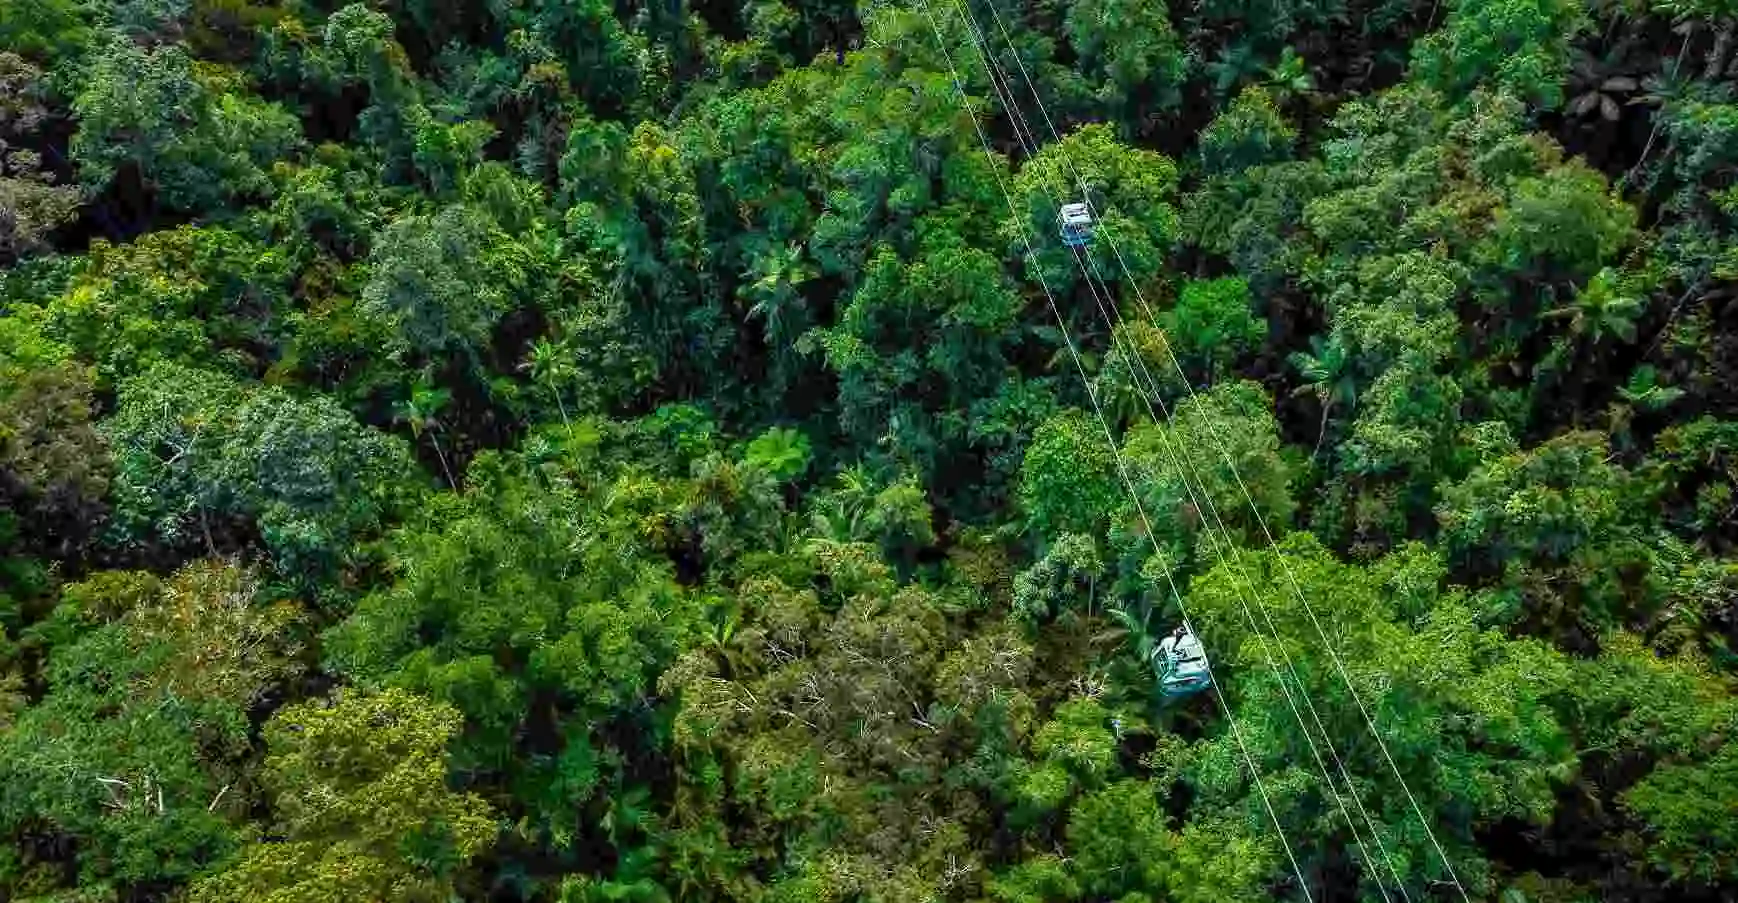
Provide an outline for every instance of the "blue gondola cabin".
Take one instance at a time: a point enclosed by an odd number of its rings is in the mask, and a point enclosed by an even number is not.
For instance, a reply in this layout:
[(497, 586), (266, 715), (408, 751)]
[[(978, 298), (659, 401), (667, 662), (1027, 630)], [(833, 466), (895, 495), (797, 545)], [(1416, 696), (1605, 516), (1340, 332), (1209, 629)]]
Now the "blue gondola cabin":
[(1084, 247), (1090, 242), (1094, 229), (1094, 222), (1089, 206), (1084, 203), (1070, 203), (1063, 205), (1059, 217), (1060, 235), (1065, 245), (1072, 247)]
[(1179, 627), (1169, 636), (1165, 638), (1153, 652), (1153, 665), (1159, 679), (1159, 689), (1164, 697), (1172, 699), (1192, 695), (1206, 689), (1211, 683), (1211, 675), (1204, 649), (1199, 639), (1186, 627)]

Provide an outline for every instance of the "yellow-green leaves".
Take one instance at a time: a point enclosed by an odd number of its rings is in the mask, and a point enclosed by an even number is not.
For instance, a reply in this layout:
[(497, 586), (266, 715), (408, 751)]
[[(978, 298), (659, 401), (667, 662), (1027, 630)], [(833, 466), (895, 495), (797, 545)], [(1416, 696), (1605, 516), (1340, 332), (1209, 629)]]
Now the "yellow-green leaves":
[(395, 903), (438, 903), (453, 896), (456, 872), (491, 843), (497, 830), (487, 804), (473, 795), (452, 793), (447, 787), (445, 745), (463, 724), (457, 710), (391, 689), (379, 694), (344, 693), (333, 703), (313, 702), (285, 708), (265, 728), (267, 755), (262, 778), (271, 796), (273, 823), (266, 836), (244, 848), (231, 867), (194, 885), (192, 899), (201, 903), (246, 899), (275, 903), (322, 903), (364, 899)]
[(774, 427), (749, 443), (745, 451), (745, 462), (748, 466), (755, 467), (780, 480), (792, 480), (801, 476), (809, 468), (811, 457), (809, 441), (805, 435), (793, 429)]

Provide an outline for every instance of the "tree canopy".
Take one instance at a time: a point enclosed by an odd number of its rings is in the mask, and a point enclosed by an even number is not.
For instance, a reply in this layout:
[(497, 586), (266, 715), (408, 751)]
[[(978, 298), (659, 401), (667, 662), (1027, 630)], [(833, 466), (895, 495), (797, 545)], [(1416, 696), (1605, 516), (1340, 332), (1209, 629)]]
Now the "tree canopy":
[[(1738, 888), (1738, 8), (1711, 2), (1576, 3), (1569, 0), (1147, 0), (667, 3), (270, 0), (12, 0), (0, 4), (0, 899), (32, 903), (450, 903), (924, 903), (1733, 900)], [(1153, 669), (1178, 625), (1201, 639), (1213, 673), (1204, 693), (1167, 699)], [(1058, 228), (1068, 204), (1087, 206), (1091, 236)]]

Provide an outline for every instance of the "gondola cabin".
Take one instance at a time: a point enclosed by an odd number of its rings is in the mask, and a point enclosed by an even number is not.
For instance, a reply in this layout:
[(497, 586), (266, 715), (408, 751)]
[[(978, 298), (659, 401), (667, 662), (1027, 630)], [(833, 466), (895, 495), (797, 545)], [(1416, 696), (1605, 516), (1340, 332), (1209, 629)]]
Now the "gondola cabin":
[(1084, 203), (1070, 203), (1063, 205), (1059, 217), (1060, 235), (1065, 245), (1078, 248), (1086, 246), (1092, 237), (1094, 229), (1094, 221), (1089, 206)]

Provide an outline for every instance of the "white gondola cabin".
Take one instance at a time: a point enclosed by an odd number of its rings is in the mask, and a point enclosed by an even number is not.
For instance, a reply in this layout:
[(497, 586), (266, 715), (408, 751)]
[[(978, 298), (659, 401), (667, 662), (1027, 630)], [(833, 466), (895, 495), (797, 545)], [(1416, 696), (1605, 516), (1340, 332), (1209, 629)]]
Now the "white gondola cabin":
[(1210, 671), (1202, 642), (1186, 627), (1179, 627), (1153, 651), (1153, 664), (1159, 678), (1160, 690), (1165, 697), (1174, 698), (1192, 695), (1206, 689), (1211, 683)]
[(1090, 208), (1086, 203), (1069, 203), (1062, 206), (1059, 216), (1060, 235), (1064, 243), (1070, 247), (1082, 247), (1088, 245), (1094, 230), (1094, 222)]

